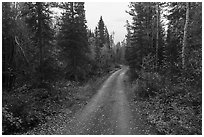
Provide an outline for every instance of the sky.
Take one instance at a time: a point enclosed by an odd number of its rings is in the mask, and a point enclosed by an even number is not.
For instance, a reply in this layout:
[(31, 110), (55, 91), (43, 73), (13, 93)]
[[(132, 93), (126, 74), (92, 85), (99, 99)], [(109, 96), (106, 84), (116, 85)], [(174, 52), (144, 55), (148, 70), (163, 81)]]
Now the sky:
[(98, 23), (101, 15), (102, 17), (104, 22), (108, 29), (110, 35), (114, 30), (115, 35), (114, 36), (114, 42), (116, 43), (122, 41), (125, 37), (126, 33), (127, 33), (125, 25), (126, 25), (126, 20), (131, 20), (131, 16), (127, 13), (125, 12), (126, 10), (129, 11), (128, 4), (130, 3), (126, 2), (85, 2), (85, 8), (87, 24), (88, 28), (94, 31), (94, 30)]

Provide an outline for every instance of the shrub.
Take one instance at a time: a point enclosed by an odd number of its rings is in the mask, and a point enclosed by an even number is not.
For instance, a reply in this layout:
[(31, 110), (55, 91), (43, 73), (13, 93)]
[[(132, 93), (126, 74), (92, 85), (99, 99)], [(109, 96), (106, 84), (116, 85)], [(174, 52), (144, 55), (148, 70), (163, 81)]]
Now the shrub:
[(151, 97), (153, 97), (157, 94), (159, 94), (159, 90), (157, 89), (160, 89), (161, 85), (161, 80), (160, 76), (156, 73), (152, 73), (142, 72), (141, 70), (139, 77), (138, 75), (139, 79), (137, 80), (138, 82), (138, 89), (136, 89), (135, 94), (136, 92), (136, 96), (140, 97), (142, 99), (147, 99)]
[(11, 134), (25, 130), (26, 130), (34, 126), (35, 126), (41, 122), (45, 121), (46, 116), (50, 113), (49, 110), (47, 106), (48, 102), (49, 93), (47, 90), (43, 89), (28, 89), (20, 90), (23, 88), (18, 88), (20, 89), (15, 90), (15, 93), (8, 93), (3, 95), (3, 118), (2, 116), (3, 122), (3, 134)]
[(3, 106), (5, 107), (2, 107), (2, 134), (5, 134), (12, 131), (15, 131), (21, 128), (22, 120), (22, 119), (18, 117), (14, 117), (13, 113), (9, 111), (7, 106)]
[(170, 79), (172, 77), (162, 77), (156, 73), (140, 71), (139, 78), (132, 82), (132, 89), (134, 89), (137, 100), (141, 101), (142, 112), (146, 117), (149, 123), (153, 124), (158, 132), (158, 134), (174, 134), (172, 135), (181, 134), (202, 134), (202, 88), (198, 86), (200, 84), (194, 85), (190, 84), (189, 77), (185, 76), (178, 76), (174, 79)]
[[(160, 82), (162, 83), (153, 82), (148, 85), (148, 82), (144, 82), (146, 85), (146, 87), (153, 86), (155, 87), (158, 94), (157, 94), (145, 102), (146, 106), (146, 111), (145, 109), (144, 113), (147, 114), (147, 118), (150, 123), (154, 124), (159, 134), (201, 134), (201, 127), (202, 121), (201, 117), (202, 113), (201, 112), (201, 108), (202, 100), (201, 91), (195, 91), (192, 86), (187, 84), (183, 81), (181, 82), (183, 83), (176, 83), (175, 85), (175, 82), (169, 83), (170, 82), (164, 83)], [(159, 86), (156, 84), (160, 84)], [(171, 85), (166, 85), (169, 84)]]

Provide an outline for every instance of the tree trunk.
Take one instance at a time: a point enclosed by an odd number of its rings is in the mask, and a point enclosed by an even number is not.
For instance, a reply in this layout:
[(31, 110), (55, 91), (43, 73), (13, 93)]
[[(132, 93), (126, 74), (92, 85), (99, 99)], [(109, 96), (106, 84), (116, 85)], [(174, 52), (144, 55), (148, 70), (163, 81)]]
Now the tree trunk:
[(187, 45), (187, 33), (188, 29), (189, 17), (189, 12), (190, 8), (189, 3), (188, 1), (186, 4), (186, 19), (184, 29), (183, 43), (182, 50), (182, 68), (185, 69), (185, 49)]
[(156, 5), (157, 11), (157, 22), (156, 26), (157, 24), (156, 29), (156, 34), (157, 32), (156, 37), (156, 71), (159, 71), (157, 70), (158, 68), (158, 54), (159, 40), (159, 30), (160, 16), (159, 3), (159, 1)]
[(42, 54), (43, 56), (42, 49), (42, 45), (43, 47), (42, 42), (42, 3), (41, 2), (37, 2), (37, 6), (38, 18), (38, 44), (40, 51), (39, 56), (40, 60), (39, 58), (39, 64), (40, 78), (40, 83), (41, 83), (43, 79), (42, 68), (42, 63), (43, 59)]

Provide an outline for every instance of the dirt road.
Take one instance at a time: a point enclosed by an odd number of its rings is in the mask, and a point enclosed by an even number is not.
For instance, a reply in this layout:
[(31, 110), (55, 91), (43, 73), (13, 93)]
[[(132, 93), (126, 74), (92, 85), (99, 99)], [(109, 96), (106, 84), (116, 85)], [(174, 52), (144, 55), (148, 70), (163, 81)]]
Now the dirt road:
[(133, 111), (130, 106), (126, 96), (126, 92), (124, 84), (124, 76), (128, 68), (123, 68), (121, 69), (112, 74), (104, 83), (101, 88), (85, 107), (82, 111), (78, 112), (72, 120), (64, 127), (62, 133), (60, 134), (86, 134), (84, 135), (92, 134), (98, 135), (100, 134), (111, 135), (118, 134), (116, 135), (127, 134), (125, 135), (132, 134), (144, 134), (144, 132), (138, 128), (138, 126), (134, 124), (139, 120), (135, 120), (134, 116), (132, 116)]

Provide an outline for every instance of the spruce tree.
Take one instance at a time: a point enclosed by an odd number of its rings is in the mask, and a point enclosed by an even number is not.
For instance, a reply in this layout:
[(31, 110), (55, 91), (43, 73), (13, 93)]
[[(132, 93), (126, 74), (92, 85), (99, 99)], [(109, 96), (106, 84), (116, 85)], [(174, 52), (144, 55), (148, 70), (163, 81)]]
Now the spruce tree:
[(100, 45), (98, 46), (103, 47), (105, 43), (105, 27), (104, 22), (102, 18), (102, 17), (101, 15), (98, 25), (98, 29), (99, 37)]
[(58, 41), (59, 46), (62, 48), (64, 59), (66, 60), (67, 64), (66, 70), (65, 68), (67, 78), (72, 79), (77, 81), (80, 79), (85, 79), (85, 76), (88, 70), (87, 66), (89, 60), (88, 55), (90, 51), (89, 48), (88, 44), (87, 29), (85, 16), (84, 3), (82, 2), (66, 2), (68, 3), (63, 3), (62, 7), (65, 11), (62, 16), (62, 21)]
[(109, 33), (107, 28), (103, 20), (102, 16), (101, 16), (97, 26), (95, 30), (95, 44), (96, 56), (96, 60), (98, 68), (108, 68), (106, 67), (110, 66), (111, 54), (111, 41)]
[(22, 14), (25, 18), (25, 21), (32, 34), (31, 38), (33, 42), (37, 49), (35, 51), (39, 58), (37, 62), (38, 62), (39, 66), (38, 64), (37, 70), (39, 73), (39, 79), (40, 79), (39, 83), (41, 83), (45, 77), (44, 65), (45, 60), (48, 58), (49, 54), (48, 50), (51, 46), (53, 42), (54, 34), (54, 33), (51, 27), (51, 16), (52, 12), (50, 10), (50, 5), (49, 3), (41, 2), (28, 2), (24, 3), (24, 11), (23, 9)]
[(145, 64), (149, 70), (156, 70), (157, 65), (161, 65), (162, 60), (163, 60), (162, 46), (163, 39), (162, 30), (162, 26), (160, 20), (159, 12), (155, 12), (158, 10), (156, 10), (159, 4), (147, 2), (149, 3), (141, 2), (131, 2), (130, 5), (130, 11), (128, 12), (132, 17), (133, 22), (131, 25), (127, 25), (128, 37), (128, 46), (126, 52), (126, 58), (127, 62), (131, 67), (132, 68), (140, 70), (142, 67), (143, 69)]
[(15, 22), (15, 15), (12, 9), (12, 3), (10, 2), (3, 2), (2, 5), (2, 44), (2, 69), (3, 73), (2, 77), (3, 87), (8, 89), (9, 90), (11, 89), (15, 81), (15, 74), (14, 76), (16, 69), (15, 55), (16, 53), (15, 36), (16, 23)]

